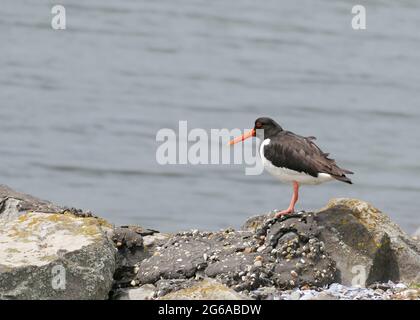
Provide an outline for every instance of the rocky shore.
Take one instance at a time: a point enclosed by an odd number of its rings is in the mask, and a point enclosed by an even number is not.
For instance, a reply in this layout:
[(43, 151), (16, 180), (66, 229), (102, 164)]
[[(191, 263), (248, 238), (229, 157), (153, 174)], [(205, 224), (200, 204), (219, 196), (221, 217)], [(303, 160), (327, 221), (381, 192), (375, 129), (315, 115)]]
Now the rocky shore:
[(417, 234), (410, 236), (405, 233), (383, 213), (366, 202), (353, 199), (333, 199), (323, 208), (315, 212), (301, 212), (277, 219), (270, 213), (253, 217), (247, 220), (240, 230), (229, 229), (212, 232), (193, 230), (168, 235), (138, 226), (114, 226), (89, 212), (61, 207), (0, 185), (0, 299), (263, 299), (286, 300), (357, 299), (420, 299), (420, 241)]

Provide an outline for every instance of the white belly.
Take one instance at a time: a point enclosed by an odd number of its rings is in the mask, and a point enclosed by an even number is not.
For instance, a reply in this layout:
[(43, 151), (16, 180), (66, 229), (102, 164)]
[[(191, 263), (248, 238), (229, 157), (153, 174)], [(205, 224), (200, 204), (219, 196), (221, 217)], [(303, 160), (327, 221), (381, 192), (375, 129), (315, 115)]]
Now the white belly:
[(260, 156), (265, 169), (271, 174), (281, 181), (285, 183), (292, 183), (294, 180), (300, 184), (305, 184), (314, 185), (333, 180), (335, 179), (330, 175), (326, 173), (319, 173), (318, 177), (314, 177), (308, 174), (301, 172), (299, 172), (285, 168), (276, 167), (268, 160), (264, 156), (264, 147), (270, 143), (270, 139), (266, 139), (261, 143), (260, 150)]

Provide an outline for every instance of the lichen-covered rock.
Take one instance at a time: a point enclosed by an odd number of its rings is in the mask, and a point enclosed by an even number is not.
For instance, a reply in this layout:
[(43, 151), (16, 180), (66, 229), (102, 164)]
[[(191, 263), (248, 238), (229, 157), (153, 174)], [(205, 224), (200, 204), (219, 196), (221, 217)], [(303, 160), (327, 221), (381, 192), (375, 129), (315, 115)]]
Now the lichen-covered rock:
[(203, 279), (190, 287), (178, 290), (170, 293), (160, 298), (160, 299), (165, 300), (245, 300), (250, 298), (245, 296), (238, 293), (219, 282), (211, 279)]
[(316, 213), (316, 222), (324, 227), (320, 237), (325, 244), (326, 250), (336, 262), (340, 275), (339, 282), (346, 285), (369, 285), (376, 282), (401, 281), (408, 283), (420, 283), (420, 245), (404, 232), (383, 213), (366, 202), (354, 199), (332, 199), (327, 206)]
[(324, 208), (316, 212), (301, 212), (276, 219), (273, 213), (250, 218), (240, 230), (229, 229), (217, 232), (201, 232), (194, 230), (171, 235), (135, 226), (126, 226), (114, 228), (105, 221), (79, 209), (66, 209), (28, 195), (18, 193), (5, 186), (0, 186), (0, 299), (141, 299), (244, 299), (311, 299), (316, 298), (359, 299), (372, 298), (397, 299), (419, 299), (420, 267), (420, 240), (407, 235), (385, 215), (368, 203), (352, 199), (334, 199)]
[[(70, 213), (51, 213), (55, 212), (62, 212), (61, 208), (31, 197), (13, 192), (3, 186), (0, 190), (0, 197), (3, 206), (0, 212), (0, 299), (106, 299), (111, 288), (113, 275), (115, 268), (115, 248), (108, 234), (111, 230), (111, 226), (104, 220), (92, 217), (87, 218), (77, 217)], [(47, 212), (38, 212), (43, 209)]]

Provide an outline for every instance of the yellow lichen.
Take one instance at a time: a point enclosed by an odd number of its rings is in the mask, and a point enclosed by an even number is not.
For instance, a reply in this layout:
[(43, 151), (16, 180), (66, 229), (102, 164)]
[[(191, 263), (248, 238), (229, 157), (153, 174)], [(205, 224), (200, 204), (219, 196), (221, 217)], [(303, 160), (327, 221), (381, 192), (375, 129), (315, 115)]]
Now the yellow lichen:
[(20, 216), (19, 215), (18, 220), (20, 222), (25, 222), (28, 218), (28, 214), (25, 214)]
[(29, 242), (29, 238), (35, 233), (36, 229), (38, 229), (46, 223), (51, 223), (58, 224), (60, 228), (66, 230), (71, 233), (77, 235), (82, 235), (96, 238), (102, 236), (102, 227), (111, 228), (113, 226), (104, 219), (92, 217), (78, 217), (72, 214), (50, 213), (46, 214), (40, 213), (28, 213), (21, 216), (17, 219), (21, 225), (15, 226), (9, 230), (9, 235), (20, 239), (20, 241)]
[(47, 256), (43, 256), (39, 258), (40, 260), (50, 262), (50, 261), (54, 261), (57, 257), (56, 255), (45, 255)]
[(79, 231), (79, 233), (80, 233), (87, 236), (96, 236), (100, 235), (100, 231), (97, 226), (91, 225), (87, 225), (89, 226), (82, 226)]

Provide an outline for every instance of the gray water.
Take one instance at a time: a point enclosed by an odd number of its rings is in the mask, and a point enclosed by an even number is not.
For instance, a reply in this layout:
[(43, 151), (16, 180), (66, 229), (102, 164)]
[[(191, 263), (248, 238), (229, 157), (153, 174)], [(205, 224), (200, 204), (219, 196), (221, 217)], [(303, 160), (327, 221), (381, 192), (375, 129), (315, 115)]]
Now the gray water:
[[(0, 0), (0, 183), (64, 205), (89, 209), (117, 224), (137, 224), (165, 231), (195, 228), (202, 229), (217, 229), (230, 226), (237, 227), (249, 216), (276, 208), (283, 209), (289, 204), (291, 188), (276, 181), (269, 175), (245, 176), (243, 165), (185, 165), (161, 166), (156, 163), (156, 131), (165, 127), (177, 129), (179, 120), (188, 120), (189, 128), (251, 128), (257, 116), (268, 115), (275, 119), (285, 128), (300, 134), (317, 136), (319, 146), (334, 157), (340, 165), (355, 172), (352, 186), (337, 182), (302, 189), (298, 209), (321, 208), (332, 197), (355, 197), (369, 201), (388, 214), (409, 233), (420, 225), (420, 144), (419, 140), (420, 100), (420, 4), (417, 0), (389, 1), (271, 0), (265, 1), (190, 0), (60, 1), (67, 9), (67, 30), (55, 31), (50, 27), (52, 1), (38, 0), (23, 1)], [(367, 31), (354, 31), (351, 27), (351, 7), (358, 3), (367, 4)]]

